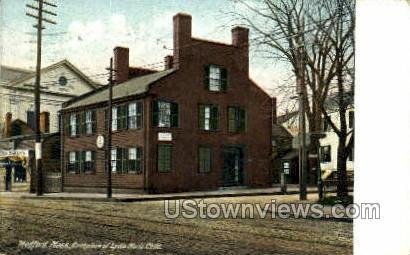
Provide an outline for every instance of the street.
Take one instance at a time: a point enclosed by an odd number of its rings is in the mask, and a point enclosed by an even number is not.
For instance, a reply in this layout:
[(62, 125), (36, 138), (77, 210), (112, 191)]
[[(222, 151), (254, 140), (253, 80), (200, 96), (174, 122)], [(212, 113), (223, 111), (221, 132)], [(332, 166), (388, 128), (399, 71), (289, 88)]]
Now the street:
[[(164, 214), (164, 201), (127, 203), (118, 203), (80, 201), (34, 200), (2, 196), (0, 201), (1, 229), (0, 254), (310, 254), (352, 254), (353, 226), (352, 222), (339, 222), (331, 220), (297, 219), (262, 219), (257, 217), (253, 219), (185, 219), (181, 218), (167, 219)], [(45, 242), (100, 244), (114, 243), (119, 244), (147, 244), (153, 249), (63, 249), (39, 248), (31, 250), (23, 249), (19, 243), (32, 241)], [(242, 203), (246, 202), (259, 203), (269, 203), (273, 196), (245, 196), (244, 197), (216, 198), (205, 199), (206, 202), (222, 203), (227, 202)], [(277, 201), (292, 201), (297, 199), (296, 195), (274, 196)]]

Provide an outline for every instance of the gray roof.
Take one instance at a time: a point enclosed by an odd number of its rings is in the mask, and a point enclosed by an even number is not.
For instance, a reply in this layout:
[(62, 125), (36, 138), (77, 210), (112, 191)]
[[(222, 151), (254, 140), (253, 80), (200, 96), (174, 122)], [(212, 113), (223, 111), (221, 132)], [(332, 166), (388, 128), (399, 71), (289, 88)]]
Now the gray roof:
[(293, 137), (287, 129), (282, 126), (277, 124), (273, 124), (272, 127), (272, 133), (274, 138), (293, 138)]
[[(148, 91), (149, 85), (170, 74), (174, 72), (175, 68), (159, 72), (134, 78), (120, 84), (113, 86), (113, 100), (129, 96), (141, 94)], [(69, 101), (63, 106), (63, 109), (70, 109), (78, 107), (100, 103), (108, 100), (108, 96), (109, 91), (107, 85), (104, 88), (96, 90), (84, 95)]]
[(1, 85), (4, 85), (10, 82), (23, 77), (31, 73), (33, 73), (33, 71), (19, 68), (12, 67), (1, 65), (0, 68), (0, 81)]

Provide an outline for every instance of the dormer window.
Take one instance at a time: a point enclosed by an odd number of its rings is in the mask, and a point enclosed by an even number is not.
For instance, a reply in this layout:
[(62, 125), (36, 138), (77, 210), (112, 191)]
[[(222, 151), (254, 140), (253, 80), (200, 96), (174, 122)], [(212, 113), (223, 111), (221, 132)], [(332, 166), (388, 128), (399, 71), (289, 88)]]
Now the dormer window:
[(227, 87), (227, 71), (226, 69), (219, 66), (214, 65), (210, 65), (205, 67), (205, 85), (208, 90), (217, 92), (222, 91), (226, 91)]

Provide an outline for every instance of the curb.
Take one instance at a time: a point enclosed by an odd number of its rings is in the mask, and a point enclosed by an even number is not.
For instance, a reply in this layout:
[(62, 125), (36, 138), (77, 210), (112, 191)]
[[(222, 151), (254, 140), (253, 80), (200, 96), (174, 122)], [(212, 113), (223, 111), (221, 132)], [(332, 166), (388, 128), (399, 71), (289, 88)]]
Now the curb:
[[(136, 197), (123, 198), (119, 197), (108, 198), (100, 197), (79, 197), (49, 196), (30, 196), (24, 195), (20, 197), (24, 199), (41, 200), (51, 200), (74, 201), (79, 201), (102, 202), (137, 202), (169, 200), (191, 199), (204, 198), (236, 197), (252, 196), (273, 195), (290, 195), (299, 194), (299, 191), (290, 191), (284, 194), (280, 191), (274, 191), (276, 192), (268, 191), (264, 192), (244, 193), (232, 193), (210, 194), (202, 194), (180, 195), (158, 196)], [(317, 193), (317, 191), (307, 191), (308, 194), (313, 194)], [(350, 192), (354, 190), (349, 190)], [(333, 190), (329, 192), (334, 192)]]

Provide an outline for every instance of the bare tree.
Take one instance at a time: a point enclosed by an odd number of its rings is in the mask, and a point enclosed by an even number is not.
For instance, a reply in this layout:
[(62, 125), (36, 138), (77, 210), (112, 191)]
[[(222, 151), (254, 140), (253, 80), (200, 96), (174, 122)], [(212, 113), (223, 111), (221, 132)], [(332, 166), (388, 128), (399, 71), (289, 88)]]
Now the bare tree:
[[(347, 102), (344, 97), (349, 92), (353, 91), (354, 69), (354, 38), (353, 34), (355, 21), (354, 16), (354, 0), (338, 0), (337, 2), (329, 0), (268, 0), (251, 2), (240, 0), (239, 3), (246, 11), (236, 11), (232, 14), (239, 21), (251, 27), (256, 36), (251, 39), (259, 54), (264, 57), (288, 64), (295, 77), (303, 77), (305, 86), (301, 87), (305, 99), (304, 105), (310, 133), (318, 133), (322, 131), (323, 116), (339, 137), (338, 156), (338, 195), (342, 196), (347, 195), (347, 187), (346, 164), (348, 148), (353, 142), (353, 134), (346, 144), (347, 134), (346, 116)], [(340, 123), (340, 128), (331, 120), (326, 104), (330, 95), (337, 94), (337, 101)], [(319, 140), (312, 138), (309, 150), (316, 152), (319, 145)]]
[[(335, 54), (333, 62), (336, 63), (336, 86), (335, 90), (336, 100), (336, 109), (338, 117), (339, 127), (333, 122), (328, 113), (328, 109), (322, 105), (321, 110), (327, 122), (331, 125), (333, 130), (339, 138), (337, 154), (337, 163), (338, 183), (337, 192), (338, 196), (348, 196), (348, 184), (346, 166), (347, 159), (352, 150), (354, 139), (354, 128), (349, 132), (347, 126), (347, 117), (346, 119), (347, 107), (353, 102), (354, 80), (354, 52), (355, 5), (354, 0), (336, 0), (337, 7), (328, 10), (335, 18), (335, 24), (330, 31), (325, 30), (332, 42), (332, 48)], [(349, 134), (350, 137), (348, 141)]]

